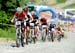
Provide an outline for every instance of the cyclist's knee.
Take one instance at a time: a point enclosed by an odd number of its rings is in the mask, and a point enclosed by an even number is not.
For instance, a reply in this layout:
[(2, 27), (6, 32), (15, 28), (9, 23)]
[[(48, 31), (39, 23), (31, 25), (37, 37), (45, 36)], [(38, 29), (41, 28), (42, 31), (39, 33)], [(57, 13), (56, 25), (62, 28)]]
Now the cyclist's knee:
[(27, 31), (31, 30), (30, 29), (29, 25), (28, 27), (27, 25)]

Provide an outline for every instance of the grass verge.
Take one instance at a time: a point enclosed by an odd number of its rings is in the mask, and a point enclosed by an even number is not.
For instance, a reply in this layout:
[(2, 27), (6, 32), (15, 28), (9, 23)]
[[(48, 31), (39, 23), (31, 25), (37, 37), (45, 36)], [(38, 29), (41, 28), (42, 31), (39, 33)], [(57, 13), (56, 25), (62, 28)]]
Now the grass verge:
[(0, 38), (4, 38), (8, 39), (15, 40), (16, 36), (16, 34), (15, 27), (11, 27), (7, 29), (1, 29), (0, 27)]
[(67, 1), (68, 0), (56, 0), (58, 4), (59, 3), (63, 3)]
[(75, 8), (75, 4), (73, 4), (63, 7), (63, 9), (68, 9), (69, 8), (70, 9)]

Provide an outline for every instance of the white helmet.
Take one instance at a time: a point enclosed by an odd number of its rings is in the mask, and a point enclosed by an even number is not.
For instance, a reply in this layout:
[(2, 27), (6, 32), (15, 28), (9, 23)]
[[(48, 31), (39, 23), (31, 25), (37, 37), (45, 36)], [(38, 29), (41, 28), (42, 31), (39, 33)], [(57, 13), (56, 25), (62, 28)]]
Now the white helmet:
[(53, 29), (52, 27), (52, 31), (55, 31), (54, 27)]
[(31, 12), (32, 15), (36, 15), (36, 12), (34, 11)]
[(18, 13), (20, 13), (24, 10), (20, 7), (18, 7), (17, 10)]

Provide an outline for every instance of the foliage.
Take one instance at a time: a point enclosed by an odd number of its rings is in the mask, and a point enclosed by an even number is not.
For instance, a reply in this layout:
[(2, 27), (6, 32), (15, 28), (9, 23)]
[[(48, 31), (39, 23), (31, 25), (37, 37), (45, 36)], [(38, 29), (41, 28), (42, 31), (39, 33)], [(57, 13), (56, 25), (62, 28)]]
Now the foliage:
[(29, 2), (31, 2), (31, 0), (4, 0), (6, 1), (0, 0), (1, 11), (2, 10), (3, 10), (8, 13), (8, 12), (12, 12), (11, 13), (15, 11), (16, 8), (20, 6), (23, 7)]
[(56, 0), (58, 4), (59, 3), (63, 3), (67, 1), (68, 0)]
[(75, 8), (75, 4), (73, 4), (63, 7), (63, 9), (70, 8)]
[[(15, 28), (13, 27), (8, 26), (10, 25), (3, 25), (3, 23), (6, 24), (11, 24), (10, 20), (12, 19), (13, 15), (13, 14), (18, 6), (17, 5), (17, 4), (23, 7), (24, 6), (26, 6), (24, 5), (30, 1), (31, 0), (19, 0), (19, 3), (18, 1), (17, 3), (18, 0), (0, 0), (0, 39), (1, 37), (4, 38), (8, 38), (15, 39), (15, 34), (16, 36), (15, 32)], [(2, 23), (2, 24), (1, 25), (1, 23)]]
[(12, 40), (15, 40), (16, 39), (16, 35), (15, 28), (14, 27), (10, 27), (10, 29), (6, 30), (7, 29), (3, 30), (5, 29), (0, 29), (0, 38), (7, 38), (8, 40), (8, 38)]
[(10, 23), (11, 17), (12, 19), (12, 15), (10, 14), (8, 14), (4, 11), (0, 11), (0, 23)]
[(3, 11), (1, 11), (0, 14), (0, 23), (8, 22), (7, 21), (7, 14)]
[(28, 0), (4, 0), (6, 1), (0, 0), (0, 7), (1, 5), (0, 9), (1, 7), (0, 16), (0, 23), (3, 23), (10, 24), (10, 19), (11, 21), (12, 16), (16, 10), (16, 7), (18, 7), (17, 4), (21, 6), (25, 6), (26, 3), (27, 5), (27, 3), (32, 1)]
[(16, 4), (16, 0), (4, 0), (6, 1), (1, 0), (0, 2), (1, 6), (1, 10), (3, 10), (8, 13), (9, 12), (13, 13), (11, 12), (15, 11), (16, 6), (17, 8)]

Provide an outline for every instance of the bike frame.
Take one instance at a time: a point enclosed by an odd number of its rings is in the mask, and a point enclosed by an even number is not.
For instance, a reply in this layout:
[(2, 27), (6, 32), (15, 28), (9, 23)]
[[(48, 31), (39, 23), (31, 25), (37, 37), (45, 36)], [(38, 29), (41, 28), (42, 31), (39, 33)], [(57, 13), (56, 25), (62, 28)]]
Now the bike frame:
[(22, 32), (23, 34), (22, 29), (22, 21), (17, 21), (17, 19), (15, 24), (16, 26), (16, 43), (18, 47), (20, 46), (24, 47), (24, 46), (23, 37), (24, 39)]
[(42, 40), (45, 41), (46, 39), (46, 34), (47, 26), (46, 25), (42, 25)]

